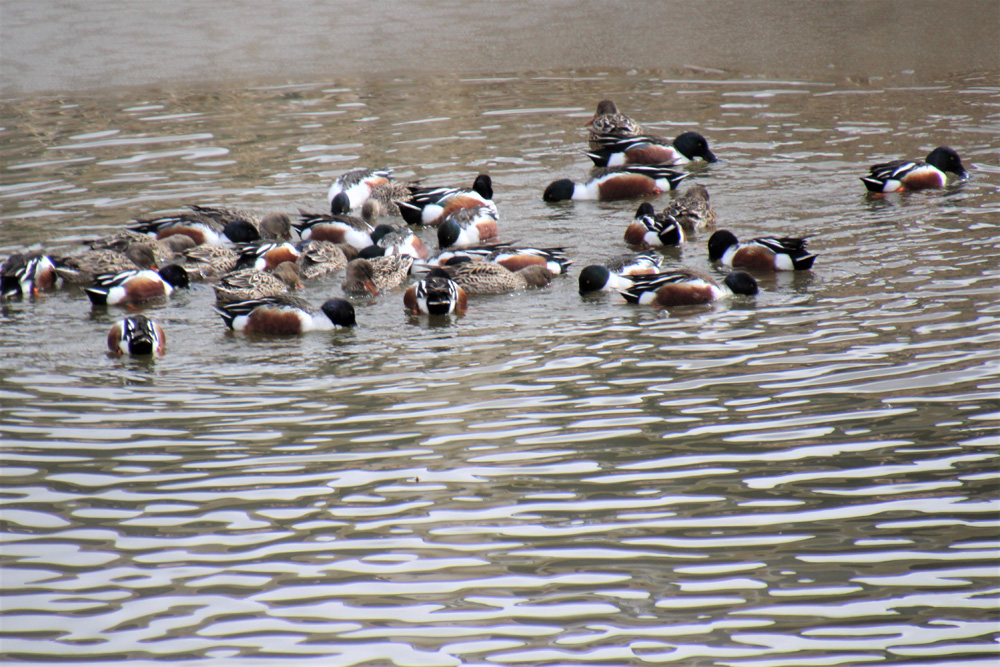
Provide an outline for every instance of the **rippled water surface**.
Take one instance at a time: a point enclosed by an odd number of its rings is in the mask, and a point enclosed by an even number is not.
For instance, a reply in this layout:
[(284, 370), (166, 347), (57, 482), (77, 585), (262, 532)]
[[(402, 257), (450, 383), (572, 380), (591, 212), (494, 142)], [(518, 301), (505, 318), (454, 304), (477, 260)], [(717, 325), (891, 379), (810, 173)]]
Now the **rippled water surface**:
[[(167, 329), (168, 352), (154, 361), (109, 358), (104, 338), (121, 309), (92, 309), (80, 290), (65, 290), (4, 304), (0, 328), (3, 451), (1, 655), (12, 662), (211, 660), (242, 665), (277, 657), (326, 665), (440, 665), (665, 664), (722, 666), (995, 664), (998, 632), (998, 420), (1000, 416), (1000, 194), (1000, 93), (995, 76), (971, 74), (918, 86), (904, 76), (870, 81), (763, 80), (712, 74), (575, 72), (478, 79), (382, 80), (361, 86), (328, 83), (204, 93), (153, 90), (3, 102), (0, 254), (35, 246), (64, 253), (141, 215), (194, 202), (321, 211), (331, 178), (357, 166), (391, 166), (398, 177), (458, 186), (484, 171), (493, 177), (503, 240), (566, 248), (576, 265), (546, 290), (474, 299), (466, 316), (440, 322), (405, 315), (399, 292), (357, 304), (358, 329), (277, 340), (232, 336), (212, 310), (213, 291), (203, 284), (146, 310)], [(711, 193), (721, 224), (741, 237), (806, 234), (819, 257), (811, 273), (760, 277), (758, 297), (664, 312), (576, 293), (578, 269), (626, 252), (621, 238), (636, 202), (544, 204), (540, 194), (550, 180), (586, 174), (583, 125), (605, 96), (664, 136), (700, 128), (723, 162), (690, 168)], [(971, 179), (947, 190), (869, 200), (857, 178), (875, 160), (923, 156), (941, 143), (956, 147), (970, 169)], [(710, 271), (703, 237), (665, 253), (665, 264)], [(339, 275), (308, 285), (305, 296), (316, 303), (341, 292)]]

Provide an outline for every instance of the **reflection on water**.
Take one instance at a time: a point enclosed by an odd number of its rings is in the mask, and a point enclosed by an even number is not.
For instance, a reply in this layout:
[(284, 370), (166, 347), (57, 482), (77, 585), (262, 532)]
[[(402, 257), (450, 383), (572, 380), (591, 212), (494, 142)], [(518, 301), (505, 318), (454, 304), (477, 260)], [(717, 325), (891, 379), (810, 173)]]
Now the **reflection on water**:
[[(997, 587), (998, 249), (997, 87), (975, 74), (921, 88), (802, 81), (624, 76), (557, 72), (545, 77), (382, 81), (361, 89), (313, 84), (207, 94), (160, 93), (33, 100), (3, 106), (2, 254), (37, 245), (64, 252), (141, 214), (194, 202), (321, 210), (329, 179), (354, 165), (386, 166), (431, 184), (466, 184), (481, 170), (494, 178), (504, 240), (567, 248), (575, 268), (544, 291), (475, 299), (467, 315), (440, 324), (405, 315), (399, 293), (357, 304), (359, 329), (279, 341), (230, 335), (211, 309), (213, 294), (205, 284), (147, 309), (167, 328), (168, 353), (156, 362), (108, 358), (104, 339), (119, 310), (92, 309), (78, 290), (3, 304), (0, 367), (4, 441), (1, 651), (6, 659), (40, 661), (202, 659), (244, 664), (277, 656), (327, 664), (681, 664), (685, 665), (990, 664), (995, 656)], [(700, 127), (723, 163), (691, 168), (710, 191), (722, 224), (740, 236), (808, 235), (819, 258), (810, 274), (763, 276), (758, 298), (664, 313), (576, 293), (576, 271), (625, 251), (620, 239), (635, 202), (544, 205), (540, 191), (554, 178), (584, 174), (583, 129), (597, 99), (608, 96), (662, 135)], [(877, 159), (924, 155), (937, 144), (954, 145), (973, 169), (970, 181), (944, 191), (866, 200), (858, 176)], [(664, 253), (666, 263), (710, 271), (702, 239)], [(306, 288), (314, 303), (341, 291), (335, 275)]]

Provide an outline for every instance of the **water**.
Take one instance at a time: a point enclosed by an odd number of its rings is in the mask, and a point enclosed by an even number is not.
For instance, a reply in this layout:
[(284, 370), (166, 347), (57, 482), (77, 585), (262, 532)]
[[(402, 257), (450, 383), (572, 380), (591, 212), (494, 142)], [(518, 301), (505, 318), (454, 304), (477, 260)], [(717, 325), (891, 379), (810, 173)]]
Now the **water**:
[[(37, 245), (59, 252), (118, 228), (135, 216), (194, 202), (321, 211), (330, 179), (355, 166), (385, 166), (429, 184), (468, 184), (479, 171), (493, 176), (503, 239), (566, 248), (576, 265), (547, 290), (474, 299), (467, 315), (440, 323), (404, 314), (401, 293), (357, 303), (359, 329), (276, 340), (233, 336), (211, 310), (213, 294), (206, 284), (144, 309), (167, 329), (168, 352), (156, 361), (109, 358), (106, 331), (124, 310), (91, 308), (80, 290), (65, 290), (3, 305), (0, 344), (3, 447), (2, 654), (8, 662), (177, 661), (253, 664), (279, 658), (326, 665), (651, 664), (754, 666), (857, 664), (987, 665), (997, 657), (1000, 272), (999, 90), (995, 75), (970, 73), (919, 84), (905, 74), (874, 80), (770, 79), (709, 73), (562, 70), (500, 77), (383, 78), (356, 85), (322, 82), (212, 92), (146, 89), (9, 100), (3, 104), (0, 255)], [(540, 193), (552, 179), (585, 175), (583, 126), (603, 96), (668, 137), (698, 127), (724, 162), (691, 169), (711, 193), (721, 224), (741, 236), (808, 235), (818, 259), (812, 273), (761, 277), (758, 297), (664, 312), (576, 293), (578, 269), (625, 252), (621, 237), (636, 202), (544, 204)], [(868, 200), (858, 179), (875, 160), (921, 156), (942, 143), (956, 147), (971, 170), (969, 181), (944, 190)], [(702, 238), (664, 253), (666, 263), (712, 272)], [(305, 296), (315, 303), (340, 292), (338, 275), (308, 285)]]

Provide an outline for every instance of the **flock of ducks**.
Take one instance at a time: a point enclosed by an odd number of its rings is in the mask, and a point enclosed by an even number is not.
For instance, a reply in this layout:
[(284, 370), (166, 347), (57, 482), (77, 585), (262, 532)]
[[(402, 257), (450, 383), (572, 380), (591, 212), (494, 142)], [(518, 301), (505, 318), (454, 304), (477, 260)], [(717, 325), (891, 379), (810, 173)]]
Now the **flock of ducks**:
[[(288, 214), (194, 205), (172, 214), (138, 219), (114, 235), (89, 242), (90, 250), (58, 258), (39, 251), (11, 254), (0, 268), (0, 290), (4, 299), (34, 295), (66, 283), (80, 285), (94, 306), (129, 306), (167, 297), (195, 281), (211, 281), (216, 295), (216, 311), (229, 329), (249, 334), (296, 335), (308, 331), (357, 326), (351, 298), (376, 296), (399, 289), (406, 312), (441, 317), (466, 311), (470, 296), (503, 293), (547, 285), (572, 264), (562, 248), (532, 248), (498, 243), (499, 217), (490, 176), (481, 173), (470, 187), (429, 187), (395, 180), (387, 169), (354, 169), (337, 178), (328, 191), (330, 213), (302, 212), (294, 222)], [(580, 292), (617, 291), (630, 303), (666, 307), (701, 304), (736, 295), (755, 295), (759, 287), (750, 272), (810, 270), (815, 259), (802, 238), (757, 238), (741, 243), (730, 230), (716, 230), (717, 216), (704, 185), (690, 185), (658, 214), (650, 201), (642, 201), (622, 238), (636, 253), (605, 264), (585, 267), (578, 276)], [(672, 170), (693, 160), (718, 161), (705, 138), (696, 132), (684, 132), (672, 140), (650, 134), (609, 100), (602, 100), (589, 124), (588, 150), (583, 153), (595, 163), (587, 181), (555, 180), (543, 192), (543, 201), (643, 199), (675, 189), (691, 173)], [(876, 164), (862, 180), (870, 193), (945, 187), (947, 171), (965, 179), (967, 174), (956, 151), (940, 146), (924, 159)], [(116, 322), (108, 334), (108, 349), (115, 355), (162, 355), (167, 341), (162, 326), (139, 313)], [(662, 270), (658, 247), (682, 244), (696, 234), (709, 232), (708, 259), (732, 270), (722, 281), (682, 269)], [(342, 271), (344, 298), (330, 298), (318, 308), (291, 293), (313, 279)], [(433, 257), (413, 228), (436, 227), (439, 253)], [(378, 223), (381, 217), (400, 217), (401, 224)]]

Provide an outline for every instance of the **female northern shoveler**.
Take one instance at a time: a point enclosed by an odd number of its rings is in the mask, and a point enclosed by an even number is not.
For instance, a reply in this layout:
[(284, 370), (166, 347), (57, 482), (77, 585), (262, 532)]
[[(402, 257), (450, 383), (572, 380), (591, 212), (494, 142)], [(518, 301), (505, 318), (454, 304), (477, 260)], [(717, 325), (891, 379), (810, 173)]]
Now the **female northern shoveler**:
[(713, 233), (708, 242), (709, 260), (713, 262), (719, 261), (726, 266), (764, 271), (787, 270), (809, 270), (812, 266), (816, 256), (806, 251), (806, 239), (789, 237), (775, 238), (757, 238), (745, 243), (739, 243), (736, 237), (727, 230), (720, 230)]
[(516, 271), (511, 271), (498, 263), (485, 261), (469, 261), (447, 266), (445, 269), (452, 279), (469, 294), (499, 294), (511, 292), (530, 287), (544, 287), (550, 283), (555, 275), (542, 265), (531, 265)]
[(107, 342), (109, 350), (115, 355), (120, 356), (127, 353), (134, 356), (163, 355), (166, 343), (166, 336), (159, 324), (142, 315), (138, 315), (120, 320), (113, 325), (108, 335)]
[[(234, 271), (240, 258), (240, 252), (229, 245), (200, 245), (182, 253), (185, 259), (185, 269), (188, 273), (191, 280), (214, 280), (220, 276)], [(189, 238), (185, 236), (180, 238)]]
[(419, 260), (426, 260), (429, 256), (429, 251), (420, 238), (409, 228), (402, 229), (386, 224), (380, 224), (374, 228), (371, 234), (372, 244), (382, 248), (384, 255), (405, 254)]
[(591, 149), (600, 149), (602, 140), (630, 138), (641, 134), (642, 128), (630, 117), (620, 112), (612, 100), (606, 99), (599, 102), (594, 116), (585, 126), (591, 132), (588, 139)]
[(440, 249), (455, 247), (460, 248), (476, 246), (498, 237), (498, 217), (495, 210), (487, 206), (468, 207), (451, 212), (441, 221), (437, 232)]
[(416, 284), (410, 286), (404, 294), (404, 305), (408, 311), (414, 314), (441, 315), (464, 312), (467, 308), (467, 296), (465, 290), (453, 280), (447, 272), (440, 268), (435, 268)]
[(348, 263), (345, 272), (345, 277), (342, 287), (346, 294), (362, 294), (366, 293), (372, 296), (376, 296), (381, 292), (389, 290), (399, 286), (406, 280), (414, 259), (408, 255), (397, 255), (367, 256), (363, 252), (359, 257)]
[(326, 241), (302, 241), (298, 246), (300, 255), (298, 260), (298, 264), (302, 277), (306, 279), (313, 279), (339, 270), (345, 267), (349, 261), (357, 257), (359, 251), (349, 244), (336, 244)]
[(334, 200), (338, 194), (344, 193), (349, 201), (349, 205), (343, 212), (360, 208), (371, 195), (374, 188), (392, 181), (391, 170), (387, 169), (366, 169), (362, 168), (349, 171), (337, 177), (329, 189), (327, 198), (332, 208)]
[(689, 187), (680, 195), (671, 201), (664, 210), (663, 213), (672, 217), (679, 223), (686, 233), (714, 230), (717, 220), (716, 212), (709, 202), (709, 195), (707, 189), (698, 183)]
[(401, 215), (399, 204), (409, 199), (411, 195), (410, 189), (408, 184), (400, 181), (390, 180), (373, 188), (370, 194), (369, 199), (379, 204), (380, 213), (387, 215), (396, 216)]
[(93, 305), (116, 305), (135, 304), (158, 298), (169, 297), (176, 288), (188, 287), (189, 279), (185, 270), (178, 265), (171, 264), (162, 268), (158, 271), (146, 270), (131, 270), (118, 273), (98, 276), (93, 286), (83, 288)]
[(937, 188), (943, 188), (946, 182), (945, 172), (951, 172), (964, 179), (968, 175), (957, 152), (950, 148), (942, 146), (933, 150), (924, 161), (913, 161), (899, 160), (871, 166), (869, 176), (860, 178), (870, 193), (881, 193)]
[(98, 275), (113, 274), (124, 271), (140, 269), (155, 269), (157, 264), (154, 252), (150, 244), (132, 246), (122, 253), (111, 250), (93, 250), (77, 255), (52, 259), (57, 275), (72, 284), (85, 284), (92, 283)]
[(299, 233), (302, 240), (321, 240), (337, 244), (346, 243), (360, 250), (372, 244), (371, 235), (373, 229), (372, 220), (377, 216), (379, 205), (372, 199), (362, 205), (362, 217), (352, 216), (341, 211), (341, 198), (338, 197), (334, 212), (330, 214), (313, 214), (300, 211), (301, 218), (299, 223), (294, 226)]
[(49, 257), (38, 253), (30, 253), (26, 254), (16, 253), (9, 256), (0, 268), (0, 298), (4, 299), (21, 297), (25, 295), (33, 296), (40, 292), (54, 287), (58, 279), (54, 264)]
[(627, 227), (624, 234), (624, 240), (626, 244), (636, 247), (657, 247), (683, 244), (686, 240), (685, 232), (679, 222), (671, 216), (664, 213), (656, 214), (653, 206), (648, 202), (643, 202), (638, 208), (634, 218)]
[(336, 327), (356, 327), (354, 307), (347, 300), (336, 298), (326, 301), (317, 312), (306, 300), (286, 295), (281, 295), (235, 303), (214, 308), (230, 329), (247, 334), (296, 335), (312, 330), (330, 330)]
[(486, 205), (498, 216), (495, 203), (492, 201), (493, 191), (491, 178), (485, 174), (480, 174), (476, 178), (471, 189), (451, 187), (430, 188), (410, 186), (411, 196), (405, 201), (399, 202), (400, 213), (407, 223), (413, 225), (437, 225), (451, 213), (462, 208), (475, 208)]
[(584, 268), (578, 278), (580, 294), (584, 294), (597, 291), (615, 291), (627, 289), (633, 284), (633, 278), (637, 276), (651, 275), (658, 273), (662, 258), (658, 253), (642, 253), (618, 258), (611, 261), (606, 265), (591, 265)]
[(690, 271), (677, 270), (648, 276), (639, 276), (635, 278), (632, 285), (619, 293), (630, 303), (668, 307), (703, 304), (736, 294), (747, 295), (755, 295), (758, 291), (757, 282), (750, 275), (740, 271), (733, 271), (726, 277), (721, 285), (711, 278)]
[(654, 195), (675, 189), (678, 183), (689, 175), (661, 167), (635, 165), (626, 167), (608, 168), (599, 168), (592, 171), (588, 182), (579, 185), (568, 179), (561, 179), (550, 184), (543, 193), (543, 200), (547, 202), (557, 202), (567, 200), (597, 200), (608, 201)]
[(213, 287), (218, 305), (223, 305), (284, 294), (291, 289), (298, 289), (302, 287), (301, 276), (298, 266), (291, 262), (282, 262), (272, 273), (255, 269), (245, 269), (225, 275)]
[(710, 150), (706, 139), (698, 132), (684, 132), (672, 141), (664, 138), (648, 135), (625, 138), (610, 138), (601, 140), (601, 148), (585, 153), (597, 167), (612, 167), (629, 165), (681, 166), (699, 157), (707, 162), (716, 162), (717, 158)]
[(236, 265), (236, 269), (253, 268), (259, 270), (273, 270), (280, 264), (284, 262), (298, 262), (299, 252), (295, 245), (287, 242), (269, 242), (271, 243), (248, 244), (241, 247), (239, 258)]
[(124, 252), (134, 245), (148, 245), (152, 247), (156, 263), (161, 264), (169, 263), (185, 252), (198, 246), (191, 237), (181, 234), (175, 234), (159, 240), (153, 239), (150, 235), (124, 229), (109, 236), (86, 242), (92, 250), (113, 250), (119, 252)]

